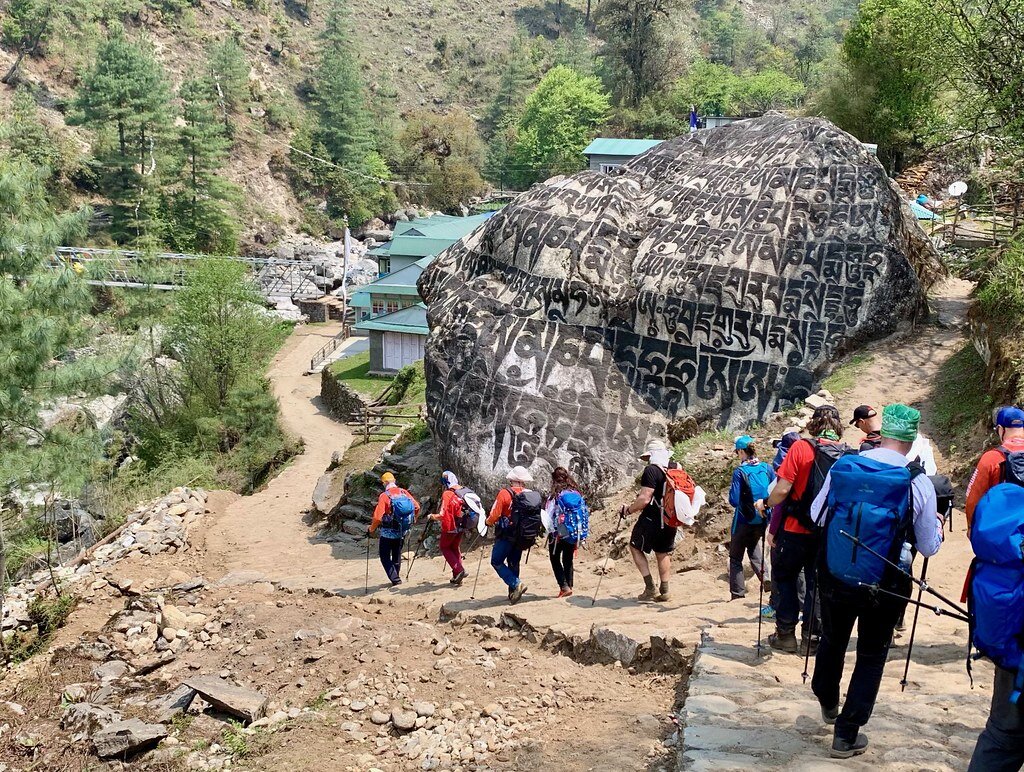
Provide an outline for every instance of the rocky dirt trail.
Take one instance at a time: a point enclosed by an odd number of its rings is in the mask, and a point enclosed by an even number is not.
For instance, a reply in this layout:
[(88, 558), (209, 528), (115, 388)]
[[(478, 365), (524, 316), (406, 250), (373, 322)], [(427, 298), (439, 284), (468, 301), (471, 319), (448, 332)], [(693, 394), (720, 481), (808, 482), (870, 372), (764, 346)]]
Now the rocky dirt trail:
[[(832, 731), (821, 723), (817, 702), (803, 680), (804, 658), (776, 653), (764, 646), (761, 658), (756, 657), (756, 603), (746, 602), (736, 608), (736, 620), (706, 629), (698, 651), (681, 720), (685, 725), (680, 746), (680, 768), (696, 770), (819, 769), (964, 770), (988, 711), (992, 669), (987, 662), (975, 663), (973, 690), (965, 670), (967, 625), (921, 611), (907, 690), (900, 691), (912, 612), (908, 612), (908, 628), (892, 649), (875, 713), (865, 731), (871, 742), (868, 752), (854, 761), (832, 762), (826, 757)], [(952, 278), (936, 289), (933, 303), (939, 323), (922, 327), (905, 340), (885, 342), (873, 348), (870, 366), (852, 388), (837, 397), (844, 416), (858, 404), (882, 405), (899, 400), (923, 409), (925, 433), (929, 426), (929, 400), (936, 375), (943, 362), (963, 344), (971, 284)], [(954, 529), (929, 567), (929, 582), (947, 597), (958, 599), (972, 554), (962, 513), (956, 512)], [(937, 446), (936, 457), (940, 470), (947, 468)], [(852, 652), (847, 658), (847, 679), (853, 662)], [(773, 630), (766, 624), (762, 636)]]

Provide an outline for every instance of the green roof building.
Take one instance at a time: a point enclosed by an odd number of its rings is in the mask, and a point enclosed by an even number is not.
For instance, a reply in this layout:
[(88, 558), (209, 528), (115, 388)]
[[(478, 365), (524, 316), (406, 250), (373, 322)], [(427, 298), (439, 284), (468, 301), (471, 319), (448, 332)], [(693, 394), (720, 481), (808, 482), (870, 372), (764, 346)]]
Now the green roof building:
[(427, 311), (424, 303), (420, 302), (414, 305), (361, 322), (356, 325), (356, 330), (366, 332), (369, 336), (370, 372), (375, 373), (393, 374), (408, 365), (423, 359), (426, 340), (429, 330), (426, 317)]
[(584, 151), (591, 171), (598, 171), (607, 173), (613, 171), (631, 159), (662, 143), (664, 140), (595, 138)]

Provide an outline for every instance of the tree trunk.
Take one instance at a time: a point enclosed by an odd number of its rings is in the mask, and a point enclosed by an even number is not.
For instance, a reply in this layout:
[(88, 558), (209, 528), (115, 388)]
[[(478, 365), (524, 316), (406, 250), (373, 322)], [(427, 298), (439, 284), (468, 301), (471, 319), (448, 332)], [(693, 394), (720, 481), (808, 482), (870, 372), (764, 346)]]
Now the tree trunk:
[(587, 0), (586, 6), (585, 17), (585, 27), (590, 28), (591, 24), (592, 6), (592, 0)]
[(20, 65), (26, 54), (24, 50), (20, 50), (15, 60), (11, 65), (7, 72), (0, 81), (1, 82), (6, 85), (14, 85), (17, 81), (17, 77)]

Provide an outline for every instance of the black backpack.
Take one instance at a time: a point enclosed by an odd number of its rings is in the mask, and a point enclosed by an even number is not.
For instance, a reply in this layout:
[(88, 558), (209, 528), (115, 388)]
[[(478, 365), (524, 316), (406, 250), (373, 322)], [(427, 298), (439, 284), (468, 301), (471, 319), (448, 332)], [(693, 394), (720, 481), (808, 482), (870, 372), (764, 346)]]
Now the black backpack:
[(1001, 481), (1015, 484), (1024, 487), (1024, 451), (1012, 452), (1001, 446), (997, 449), (1003, 455), (1004, 459), (1001, 465)]
[(811, 514), (811, 506), (823, 486), (828, 473), (835, 462), (846, 455), (859, 453), (844, 443), (822, 443), (816, 439), (803, 438), (799, 441), (810, 443), (814, 449), (814, 460), (810, 471), (806, 488), (798, 501), (786, 500), (786, 515), (794, 518), (806, 529), (815, 532), (819, 527), (814, 521)]
[(543, 506), (543, 499), (540, 493), (530, 490), (524, 490), (517, 494), (510, 487), (508, 491), (512, 497), (512, 503), (510, 517), (510, 524), (506, 538), (514, 542), (519, 549), (525, 550), (533, 547), (543, 528), (541, 513)]
[(936, 509), (944, 524), (948, 520), (952, 528), (952, 514), (954, 502), (954, 489), (951, 481), (949, 477), (942, 475), (933, 475), (928, 477), (932, 483), (936, 493)]

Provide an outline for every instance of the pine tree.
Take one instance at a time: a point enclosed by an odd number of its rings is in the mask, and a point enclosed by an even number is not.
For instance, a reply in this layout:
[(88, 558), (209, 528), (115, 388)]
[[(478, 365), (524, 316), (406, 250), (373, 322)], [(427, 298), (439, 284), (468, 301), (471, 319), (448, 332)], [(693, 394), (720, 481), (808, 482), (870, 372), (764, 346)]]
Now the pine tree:
[(231, 131), (229, 114), (238, 110), (248, 96), (248, 84), (249, 68), (243, 49), (234, 38), (228, 38), (211, 46), (208, 55), (208, 66), (210, 82), (216, 94), (225, 127)]
[(173, 135), (171, 131), (170, 89), (162, 69), (150, 49), (127, 39), (123, 32), (117, 31), (99, 49), (94, 65), (84, 78), (76, 102), (72, 121), (93, 129), (100, 137), (97, 160), (101, 168), (100, 189), (112, 202), (112, 233), (118, 241), (139, 240), (160, 235), (158, 183), (166, 146)]
[(171, 241), (178, 249), (226, 254), (236, 250), (238, 225), (228, 206), (241, 197), (237, 188), (223, 179), (219, 173), (224, 164), (230, 144), (225, 128), (218, 118), (219, 95), (210, 81), (193, 79), (184, 82), (179, 90), (184, 125), (179, 134), (180, 157), (179, 190), (175, 197), (175, 227), (170, 235)]
[(319, 64), (314, 77), (313, 106), (318, 118), (317, 139), (327, 150), (332, 160), (337, 164), (361, 170), (372, 145), (369, 116), (364, 84), (358, 68), (358, 61), (352, 39), (350, 19), (346, 0), (332, 0), (325, 29), (321, 37), (322, 49)]

